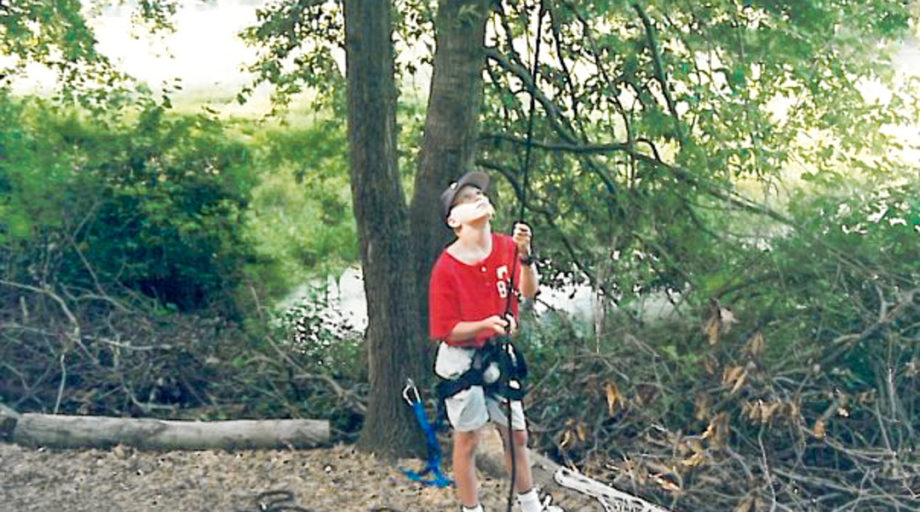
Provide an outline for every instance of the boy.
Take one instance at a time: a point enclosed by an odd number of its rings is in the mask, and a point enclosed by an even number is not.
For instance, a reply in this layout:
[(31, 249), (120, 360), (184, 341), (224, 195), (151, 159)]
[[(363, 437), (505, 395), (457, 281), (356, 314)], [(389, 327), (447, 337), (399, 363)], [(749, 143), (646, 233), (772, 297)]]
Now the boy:
[[(485, 193), (489, 182), (489, 176), (481, 172), (469, 172), (446, 189), (440, 197), (442, 218), (457, 237), (440, 255), (432, 270), (429, 301), (431, 338), (440, 341), (434, 371), (442, 379), (455, 383), (478, 361), (491, 338), (511, 335), (516, 330), (518, 305), (516, 293), (509, 286), (513, 282), (522, 296), (533, 299), (538, 289), (538, 276), (531, 253), (531, 230), (525, 223), (515, 224), (513, 236), (492, 234), (490, 222), (495, 211)], [(519, 400), (513, 400), (511, 404), (512, 443), (507, 438), (506, 399), (487, 393), (481, 385), (457, 386), (445, 400), (447, 415), (454, 432), (453, 467), (462, 512), (484, 512), (479, 501), (474, 459), (482, 428), (491, 420), (500, 425), (509, 470), (513, 450), (515, 470), (514, 486), (522, 512), (562, 512), (559, 507), (542, 505), (533, 487), (523, 406)], [(489, 375), (499, 371), (495, 366), (486, 366), (480, 376), (489, 383)], [(510, 293), (511, 315), (505, 316)], [(512, 281), (512, 272), (517, 272)]]

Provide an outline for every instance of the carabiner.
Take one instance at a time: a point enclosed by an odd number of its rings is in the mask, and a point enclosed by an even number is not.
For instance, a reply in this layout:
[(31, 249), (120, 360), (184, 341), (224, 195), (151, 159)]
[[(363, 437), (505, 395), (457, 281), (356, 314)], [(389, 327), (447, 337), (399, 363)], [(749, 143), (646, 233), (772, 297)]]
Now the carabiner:
[[(408, 405), (413, 406), (415, 402), (420, 402), (420, 396), (416, 386), (411, 378), (407, 378), (406, 385), (402, 391), (402, 395), (404, 399)], [(414, 400), (411, 399), (409, 395), (410, 393), (414, 394)]]

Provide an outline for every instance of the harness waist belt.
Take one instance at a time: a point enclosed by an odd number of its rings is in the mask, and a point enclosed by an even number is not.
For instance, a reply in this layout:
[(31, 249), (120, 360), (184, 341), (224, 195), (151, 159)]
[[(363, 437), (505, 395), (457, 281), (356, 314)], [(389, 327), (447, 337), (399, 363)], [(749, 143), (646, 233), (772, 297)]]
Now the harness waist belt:
[[(526, 393), (522, 380), (527, 377), (527, 367), (524, 358), (507, 337), (491, 338), (486, 345), (475, 350), (470, 368), (458, 377), (454, 379), (441, 379), (436, 386), (436, 391), (440, 400), (445, 400), (473, 386), (482, 386), (487, 395), (496, 396), (512, 400), (521, 400)], [(485, 373), (493, 364), (497, 366), (499, 374), (493, 382), (486, 382)]]

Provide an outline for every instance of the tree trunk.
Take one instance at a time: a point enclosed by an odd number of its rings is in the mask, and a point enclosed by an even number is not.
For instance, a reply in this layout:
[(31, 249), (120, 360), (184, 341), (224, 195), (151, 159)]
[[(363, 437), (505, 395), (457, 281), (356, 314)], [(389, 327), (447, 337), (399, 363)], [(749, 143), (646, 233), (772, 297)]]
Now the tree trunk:
[(418, 351), (421, 328), (415, 299), (416, 281), (410, 251), (408, 213), (397, 166), (396, 139), (396, 95), (391, 28), (390, 2), (383, 0), (345, 0), (346, 66), (351, 185), (354, 211), (360, 240), (369, 323), (366, 334), (369, 368), (370, 393), (366, 415), (358, 446), (362, 449), (386, 456), (420, 455), (425, 447), (424, 437), (416, 424), (412, 411), (402, 400), (401, 391), (407, 377), (420, 378), (422, 373)]
[[(490, 2), (486, 0), (441, 0), (439, 4), (436, 22), (436, 45), (424, 136), (415, 183), (411, 211), (411, 220), (415, 275), (418, 276), (416, 297), (422, 325), (426, 332), (428, 323), (428, 289), (431, 267), (442, 249), (452, 236), (440, 215), (439, 193), (452, 181), (471, 168), (475, 156), (482, 96), (485, 24), (490, 11)], [(425, 336), (425, 347), (422, 351), (430, 357), (433, 348)]]
[(207, 422), (79, 416), (55, 415), (27, 413), (17, 417), (1, 416), (0, 421), (4, 426), (0, 438), (23, 446), (45, 446), (63, 448), (105, 448), (120, 444), (146, 449), (160, 449), (164, 450), (183, 449), (189, 450), (212, 449), (313, 447), (330, 442), (330, 428), (327, 420), (243, 420)]

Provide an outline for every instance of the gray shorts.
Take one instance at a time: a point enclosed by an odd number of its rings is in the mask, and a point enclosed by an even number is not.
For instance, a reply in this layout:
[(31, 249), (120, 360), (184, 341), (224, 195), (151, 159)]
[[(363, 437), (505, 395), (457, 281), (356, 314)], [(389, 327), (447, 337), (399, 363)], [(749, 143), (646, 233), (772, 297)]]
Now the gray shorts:
[[(496, 400), (492, 397), (486, 397), (481, 386), (474, 386), (468, 389), (464, 390), (445, 400), (446, 410), (449, 422), (455, 430), (464, 432), (477, 430), (491, 421), (506, 428), (508, 423), (506, 412), (507, 408), (507, 399)], [(512, 426), (513, 430), (526, 430), (526, 423), (522, 403), (518, 401), (511, 402)]]
[[(474, 431), (484, 426), (490, 421), (502, 426), (508, 426), (506, 399), (486, 396), (481, 386), (473, 386), (446, 399), (445, 403), (448, 420), (453, 428), (458, 431)], [(470, 368), (475, 349), (462, 347), (454, 347), (441, 343), (438, 349), (435, 364), (435, 372), (440, 378), (451, 379), (457, 378)], [(518, 401), (511, 401), (511, 422), (513, 430), (526, 430), (526, 422), (522, 403)]]

